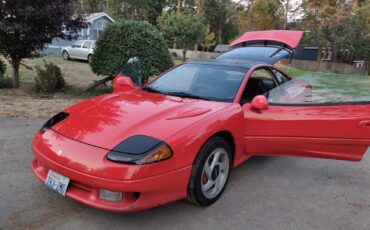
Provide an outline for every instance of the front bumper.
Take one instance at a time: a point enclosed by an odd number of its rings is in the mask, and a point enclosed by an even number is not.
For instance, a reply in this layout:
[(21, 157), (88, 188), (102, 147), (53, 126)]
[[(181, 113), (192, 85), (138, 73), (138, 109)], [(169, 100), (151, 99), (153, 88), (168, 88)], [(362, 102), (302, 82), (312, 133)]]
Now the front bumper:
[[(153, 207), (181, 199), (186, 197), (188, 183), (191, 171), (191, 166), (176, 168), (174, 158), (165, 161), (146, 165), (131, 165), (115, 163), (106, 159), (107, 151), (99, 148), (84, 144), (74, 140), (65, 137), (51, 130), (49, 130), (42, 134), (38, 132), (33, 142), (32, 150), (35, 157), (31, 164), (32, 171), (40, 180), (45, 182), (47, 174), (50, 169), (71, 179), (66, 194), (67, 197), (93, 207), (110, 211), (125, 212), (130, 212), (137, 211)], [(100, 199), (99, 194), (100, 189), (108, 190), (123, 193), (123, 199), (116, 202)]]
[[(154, 207), (178, 200), (186, 197), (187, 185), (191, 170), (191, 166), (149, 178), (134, 180), (115, 180), (96, 177), (75, 171), (58, 164), (47, 159), (34, 159), (31, 164), (32, 171), (41, 181), (45, 182), (49, 168), (71, 179), (65, 196), (87, 205), (97, 208), (109, 211), (122, 212), (131, 212), (138, 211)], [(124, 199), (116, 202), (104, 200), (99, 198), (99, 189), (105, 189), (113, 191), (123, 192)]]

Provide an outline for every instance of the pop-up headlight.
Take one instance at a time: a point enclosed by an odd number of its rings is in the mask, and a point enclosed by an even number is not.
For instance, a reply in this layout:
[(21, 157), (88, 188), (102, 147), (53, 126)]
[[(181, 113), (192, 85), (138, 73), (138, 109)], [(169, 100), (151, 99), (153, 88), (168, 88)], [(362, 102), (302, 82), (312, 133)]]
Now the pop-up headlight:
[(112, 161), (129, 164), (148, 164), (160, 161), (166, 160), (172, 156), (172, 151), (170, 147), (164, 142), (155, 138), (147, 136), (142, 135), (138, 135), (129, 138), (124, 141), (118, 145), (108, 153), (107, 158)]
[(63, 120), (69, 116), (69, 114), (65, 112), (61, 112), (57, 114), (51, 118), (42, 126), (41, 131), (43, 133), (45, 132), (53, 126)]

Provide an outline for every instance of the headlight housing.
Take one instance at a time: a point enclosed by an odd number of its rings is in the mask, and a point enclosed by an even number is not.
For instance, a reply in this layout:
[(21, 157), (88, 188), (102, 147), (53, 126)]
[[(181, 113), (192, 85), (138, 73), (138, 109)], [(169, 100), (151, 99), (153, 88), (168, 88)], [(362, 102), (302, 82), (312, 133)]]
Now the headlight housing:
[(115, 162), (130, 164), (136, 164), (141, 165), (148, 164), (161, 161), (168, 159), (173, 155), (172, 150), (169, 145), (162, 141), (152, 137), (142, 135), (138, 135), (129, 138), (124, 141), (118, 145), (108, 153), (107, 158), (108, 159)]
[(49, 129), (56, 124), (60, 122), (69, 116), (69, 114), (65, 112), (61, 112), (57, 114), (51, 118), (42, 126), (41, 131), (43, 133), (44, 133)]

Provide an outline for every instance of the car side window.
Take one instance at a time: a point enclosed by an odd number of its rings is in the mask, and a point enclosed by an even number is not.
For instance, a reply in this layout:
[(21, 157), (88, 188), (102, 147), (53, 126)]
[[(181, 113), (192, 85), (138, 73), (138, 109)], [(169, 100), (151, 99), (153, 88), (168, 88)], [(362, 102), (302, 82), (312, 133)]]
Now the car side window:
[(77, 41), (71, 46), (74, 48), (81, 48), (81, 47), (83, 43), (83, 41), (81, 40)]
[(271, 69), (277, 80), (279, 84), (279, 85), (284, 83), (290, 80), (285, 76), (286, 75), (277, 70), (272, 68), (273, 69)]
[(241, 104), (243, 104), (251, 102), (254, 97), (258, 95), (268, 95), (268, 92), (277, 87), (278, 85), (275, 78), (271, 72), (268, 69), (262, 68), (255, 70), (250, 76), (247, 83), (241, 98), (240, 103)]
[(90, 49), (92, 44), (92, 41), (85, 41), (83, 45), (83, 48)]

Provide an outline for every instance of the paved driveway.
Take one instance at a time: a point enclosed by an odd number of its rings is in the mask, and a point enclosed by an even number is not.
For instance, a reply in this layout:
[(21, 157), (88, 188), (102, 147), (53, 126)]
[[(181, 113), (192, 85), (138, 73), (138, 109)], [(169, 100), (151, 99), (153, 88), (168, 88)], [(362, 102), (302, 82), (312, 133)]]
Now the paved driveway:
[(280, 230), (295, 229), (301, 229), (370, 230), (370, 154), (360, 163), (313, 159), (260, 157), (251, 159), (232, 172), (229, 185), (220, 201), (208, 208), (201, 208), (190, 205), (183, 201), (139, 213), (130, 214), (110, 213), (93, 209), (63, 198), (49, 190), (32, 175), (29, 166), (32, 156), (30, 148), (33, 135), (44, 121), (38, 120), (10, 119), (0, 119), (0, 229), (155, 229), (159, 230), (166, 229), (276, 229)]

